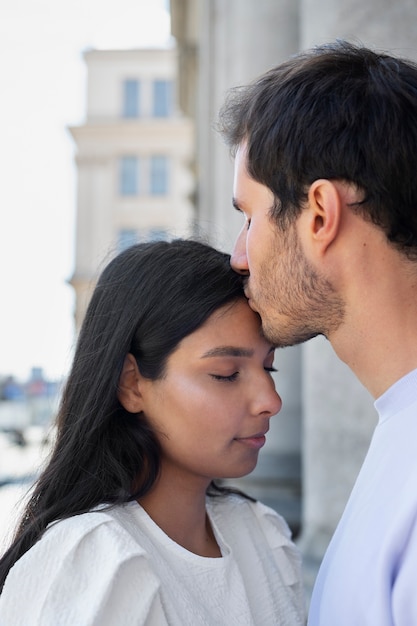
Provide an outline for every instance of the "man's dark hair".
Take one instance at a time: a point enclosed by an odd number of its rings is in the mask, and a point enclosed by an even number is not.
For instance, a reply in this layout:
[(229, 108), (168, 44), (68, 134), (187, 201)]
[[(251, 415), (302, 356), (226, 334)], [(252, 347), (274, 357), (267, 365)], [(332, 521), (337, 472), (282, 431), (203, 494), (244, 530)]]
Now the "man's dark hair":
[(348, 181), (358, 187), (358, 201), (351, 208), (383, 229), (389, 241), (410, 258), (417, 258), (417, 65), (409, 60), (397, 58), (343, 41), (336, 41), (299, 54), (264, 74), (251, 84), (231, 90), (220, 112), (219, 128), (233, 152), (244, 142), (248, 144), (248, 172), (253, 179), (267, 186), (275, 196), (273, 216), (279, 226), (284, 227), (293, 222), (302, 209), (309, 186), (319, 178)]

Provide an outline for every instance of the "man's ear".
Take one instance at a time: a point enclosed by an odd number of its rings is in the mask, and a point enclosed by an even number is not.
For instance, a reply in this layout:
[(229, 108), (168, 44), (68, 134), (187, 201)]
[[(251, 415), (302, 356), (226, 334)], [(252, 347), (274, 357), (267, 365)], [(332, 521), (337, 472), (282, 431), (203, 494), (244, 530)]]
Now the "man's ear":
[(117, 396), (122, 406), (130, 413), (138, 413), (142, 411), (143, 405), (142, 396), (140, 390), (140, 381), (141, 377), (135, 357), (129, 353), (125, 358), (118, 386)]
[(316, 252), (322, 255), (335, 240), (339, 232), (341, 224), (343, 201), (341, 194), (343, 190), (336, 182), (325, 179), (318, 179), (311, 184), (308, 193), (308, 210), (305, 217), (308, 221), (308, 227), (312, 245), (316, 248)]

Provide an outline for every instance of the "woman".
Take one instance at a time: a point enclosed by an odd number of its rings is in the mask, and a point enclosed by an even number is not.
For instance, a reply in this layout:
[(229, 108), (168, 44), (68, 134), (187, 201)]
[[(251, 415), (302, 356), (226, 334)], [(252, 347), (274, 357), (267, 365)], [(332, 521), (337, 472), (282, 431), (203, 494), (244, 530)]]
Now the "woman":
[(213, 479), (237, 477), (253, 471), (272, 416), (282, 408), (271, 377), (274, 349), (261, 335), (259, 318), (247, 305), (240, 277), (229, 268), (229, 256), (198, 242), (178, 240), (135, 245), (113, 259), (101, 275), (87, 311), (58, 415), (56, 442), (48, 465), (37, 482), (12, 546), (0, 561), (0, 623), (8, 626), (173, 625), (225, 624), (294, 625), (305, 623), (299, 558), (284, 520), (269, 508), (214, 484)]

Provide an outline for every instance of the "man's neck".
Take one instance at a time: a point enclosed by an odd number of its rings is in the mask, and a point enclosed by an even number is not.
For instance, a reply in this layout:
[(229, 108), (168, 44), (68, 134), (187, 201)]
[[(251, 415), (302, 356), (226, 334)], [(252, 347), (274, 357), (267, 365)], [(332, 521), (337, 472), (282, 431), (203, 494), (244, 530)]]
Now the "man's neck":
[(391, 277), (386, 276), (373, 285), (363, 285), (359, 292), (348, 300), (345, 323), (329, 338), (336, 353), (352, 370), (374, 398), (379, 397), (395, 382), (417, 367), (417, 282), (404, 275), (392, 273)]

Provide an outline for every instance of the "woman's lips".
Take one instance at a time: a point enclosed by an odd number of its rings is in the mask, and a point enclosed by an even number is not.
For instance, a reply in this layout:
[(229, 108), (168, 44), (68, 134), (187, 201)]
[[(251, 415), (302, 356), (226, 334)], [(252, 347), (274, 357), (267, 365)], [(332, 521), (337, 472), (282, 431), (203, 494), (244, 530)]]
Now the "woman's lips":
[(265, 433), (259, 433), (246, 437), (242, 437), (236, 438), (236, 441), (255, 448), (260, 448), (264, 446), (266, 442), (266, 438)]

